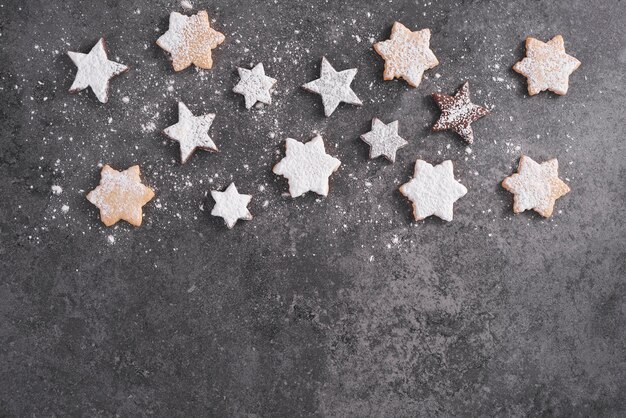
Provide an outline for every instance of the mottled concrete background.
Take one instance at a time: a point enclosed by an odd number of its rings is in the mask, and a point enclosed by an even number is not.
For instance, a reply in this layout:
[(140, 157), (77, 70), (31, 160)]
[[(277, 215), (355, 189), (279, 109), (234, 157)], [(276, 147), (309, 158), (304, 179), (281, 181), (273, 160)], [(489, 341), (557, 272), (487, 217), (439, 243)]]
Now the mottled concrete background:
[[(1, 81), (0, 212), (0, 416), (241, 416), (245, 417), (586, 416), (626, 416), (625, 128), (626, 8), (624, 1), (322, 1), (193, 1), (195, 10), (206, 9), (228, 41), (216, 50), (214, 70), (174, 73), (166, 56), (153, 42), (167, 29), (169, 11), (185, 11), (176, 0), (2, 1), (0, 9)], [(96, 186), (103, 162), (121, 169), (138, 162), (158, 197), (146, 206), (143, 227), (104, 227), (84, 194)], [(409, 177), (417, 157), (436, 163), (452, 158), (456, 176), (470, 191), (455, 206), (455, 221), (412, 222), (410, 205), (396, 190)], [(329, 153), (343, 161), (326, 199), (311, 194), (295, 200), (285, 196), (287, 182), (270, 171), (281, 157), (286, 136), (306, 140), (321, 132)], [(432, 28), (432, 48), (441, 62), (416, 90), (399, 81), (382, 82), (383, 61), (371, 50), (372, 41), (386, 39), (395, 19), (414, 29)], [(557, 156), (561, 175), (573, 191), (558, 201), (553, 219), (545, 220), (532, 213), (512, 215), (512, 197), (498, 183), (515, 170), (522, 152), (539, 161)], [(567, 51), (582, 61), (565, 98), (546, 93), (527, 98), (525, 80), (509, 68), (524, 55), (523, 40), (529, 34), (544, 40), (563, 34)], [(493, 114), (475, 123), (476, 143), (470, 150), (454, 134), (428, 132), (439, 113), (429, 96), (434, 91), (451, 93), (469, 79), (475, 102), (493, 107)], [(129, 72), (113, 80), (109, 104), (101, 105), (90, 92), (68, 94), (76, 70), (65, 51), (88, 51), (102, 35), (107, 39), (111, 58), (132, 67)], [(183, 99), (195, 114), (217, 112), (211, 134), (221, 153), (197, 152), (185, 166), (179, 164), (178, 145), (159, 133), (177, 120), (177, 101)], [(365, 106), (342, 106), (329, 118), (324, 118), (319, 97), (301, 90), (298, 86), (317, 77), (322, 54), (338, 69), (359, 68), (353, 86)], [(240, 67), (263, 61), (267, 74), (279, 80), (273, 105), (246, 111), (242, 96), (231, 93)], [(375, 115), (387, 122), (397, 119), (408, 146), (399, 151), (396, 164), (367, 159), (368, 147), (358, 139)], [(208, 216), (213, 203), (206, 191), (227, 186), (232, 181), (254, 198), (250, 208), (256, 218), (227, 231), (221, 219)]]

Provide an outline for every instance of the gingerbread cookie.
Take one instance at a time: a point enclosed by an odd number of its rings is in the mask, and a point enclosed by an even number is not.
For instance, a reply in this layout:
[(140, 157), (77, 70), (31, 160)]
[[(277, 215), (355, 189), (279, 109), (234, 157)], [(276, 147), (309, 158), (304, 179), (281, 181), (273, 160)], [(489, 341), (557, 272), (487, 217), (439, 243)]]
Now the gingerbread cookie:
[(433, 131), (452, 130), (461, 136), (467, 143), (472, 144), (474, 139), (473, 131), (471, 123), (489, 114), (488, 110), (471, 102), (469, 94), (469, 83), (465, 82), (456, 94), (453, 96), (437, 93), (431, 94), (441, 111), (441, 116), (432, 128)]
[(350, 85), (357, 73), (357, 69), (349, 69), (338, 72), (334, 69), (327, 59), (323, 56), (322, 61), (320, 78), (312, 81), (303, 85), (302, 88), (310, 92), (319, 94), (322, 98), (325, 116), (330, 116), (341, 102), (356, 105), (362, 105), (362, 103), (351, 88)]
[(208, 133), (215, 117), (212, 113), (195, 117), (183, 102), (178, 102), (179, 116), (179, 121), (174, 125), (170, 126), (163, 131), (164, 134), (173, 140), (177, 141), (180, 145), (181, 163), (185, 163), (197, 148), (209, 151), (219, 151)]
[(156, 40), (156, 44), (171, 54), (173, 67), (175, 71), (181, 71), (193, 64), (200, 68), (207, 69), (211, 69), (213, 65), (212, 53), (211, 51), (224, 42), (225, 36), (221, 33), (211, 28), (207, 11), (200, 11), (196, 15), (188, 16), (175, 12), (170, 13), (169, 26), (168, 31)]
[(248, 110), (259, 101), (266, 104), (271, 104), (271, 89), (277, 81), (276, 79), (266, 76), (265, 73), (263, 64), (261, 62), (251, 69), (237, 67), (241, 81), (233, 88), (233, 92), (243, 95), (245, 98), (245, 105)]
[(514, 202), (513, 209), (514, 213), (519, 213), (529, 209), (533, 209), (542, 216), (547, 218), (551, 216), (553, 211), (556, 200), (568, 193), (570, 189), (558, 176), (558, 163), (557, 159), (552, 159), (540, 164), (531, 159), (531, 158), (522, 154), (518, 168), (518, 172), (503, 180), (502, 186), (509, 191), (514, 194)]
[(394, 121), (388, 124), (385, 124), (377, 118), (373, 118), (371, 131), (361, 135), (361, 139), (370, 146), (370, 153), (369, 158), (372, 159), (376, 158), (382, 155), (391, 162), (395, 162), (396, 153), (398, 149), (408, 144), (408, 142), (398, 135), (398, 121)]
[(216, 202), (214, 207), (211, 212), (211, 215), (221, 217), (225, 220), (226, 225), (229, 229), (233, 228), (238, 219), (247, 220), (252, 220), (252, 215), (247, 208), (247, 206), (253, 196), (239, 193), (234, 183), (231, 183), (224, 192), (222, 192), (215, 190), (211, 191), (211, 195)]
[(133, 166), (121, 172), (114, 169), (106, 164), (101, 171), (101, 177), (100, 184), (93, 190), (87, 194), (87, 199), (97, 207), (99, 208), (102, 222), (107, 226), (113, 225), (120, 220), (124, 220), (135, 226), (140, 226), (142, 222), (142, 207), (154, 197), (154, 191), (141, 183), (140, 173), (140, 169), (138, 165)]

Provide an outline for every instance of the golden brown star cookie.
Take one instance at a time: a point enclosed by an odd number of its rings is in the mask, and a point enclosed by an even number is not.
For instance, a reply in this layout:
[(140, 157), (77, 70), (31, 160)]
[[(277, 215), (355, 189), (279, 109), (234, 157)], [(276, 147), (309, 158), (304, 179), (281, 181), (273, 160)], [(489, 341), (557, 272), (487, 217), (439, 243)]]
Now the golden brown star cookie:
[(456, 94), (453, 96), (437, 93), (431, 94), (441, 111), (441, 116), (432, 128), (433, 131), (452, 130), (461, 136), (467, 143), (472, 144), (474, 139), (473, 131), (471, 123), (489, 114), (489, 110), (471, 102), (469, 94), (469, 83), (465, 82)]

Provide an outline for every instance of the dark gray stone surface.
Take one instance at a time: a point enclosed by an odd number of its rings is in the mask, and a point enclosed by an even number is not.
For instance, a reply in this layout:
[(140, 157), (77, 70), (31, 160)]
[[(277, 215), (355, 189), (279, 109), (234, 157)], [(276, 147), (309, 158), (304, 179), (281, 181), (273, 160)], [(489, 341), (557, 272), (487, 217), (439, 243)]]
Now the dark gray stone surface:
[[(216, 50), (214, 70), (175, 73), (154, 40), (166, 30), (169, 11), (183, 11), (177, 1), (4, 1), (0, 1), (1, 67), (0, 226), (0, 415), (5, 416), (498, 416), (622, 416), (626, 415), (625, 147), (626, 6), (623, 1), (369, 1), (345, 3), (317, 0), (297, 2), (193, 1), (196, 9), (206, 9), (228, 41)], [(145, 207), (143, 227), (104, 227), (84, 194), (98, 184), (101, 162), (121, 169), (137, 162), (158, 197)], [(325, 137), (328, 152), (343, 161), (326, 199), (311, 195), (294, 200), (283, 196), (287, 182), (271, 173), (271, 166), (282, 157), (284, 137), (308, 140), (316, 130)], [(456, 176), (470, 191), (455, 206), (455, 221), (412, 222), (410, 205), (396, 190), (409, 177), (416, 157), (436, 163), (452, 158)], [(532, 213), (511, 214), (512, 198), (498, 183), (515, 170), (521, 152), (541, 161), (556, 156), (571, 193), (558, 201), (554, 217), (547, 221)], [(432, 47), (441, 63), (416, 90), (401, 81), (382, 82), (382, 61), (371, 49), (372, 40), (385, 40), (395, 19), (414, 29), (432, 28)], [(567, 51), (582, 61), (565, 98), (546, 93), (527, 98), (525, 80), (509, 68), (524, 55), (523, 40), (528, 34), (546, 40), (559, 33), (565, 37)], [(428, 132), (439, 113), (428, 95), (436, 90), (451, 93), (469, 79), (475, 103), (493, 106), (493, 114), (475, 123), (476, 141), (470, 153), (455, 134)], [(130, 72), (113, 80), (109, 104), (101, 105), (90, 92), (68, 94), (76, 70), (65, 51), (88, 51), (101, 35), (107, 39), (111, 58), (130, 66)], [(158, 133), (177, 120), (176, 101), (183, 99), (195, 113), (218, 112), (211, 133), (221, 153), (197, 152), (185, 166), (179, 165), (178, 146)], [(298, 86), (317, 77), (322, 54), (338, 69), (359, 68), (353, 87), (365, 106), (341, 106), (331, 118), (324, 118), (319, 97), (302, 91)], [(242, 97), (232, 93), (238, 67), (263, 61), (268, 75), (279, 79), (274, 105), (245, 111)], [(367, 146), (358, 139), (375, 115), (387, 122), (397, 119), (409, 145), (398, 152), (396, 164), (367, 159)], [(206, 191), (227, 186), (232, 181), (254, 197), (250, 209), (256, 217), (229, 230), (208, 214), (213, 203)]]

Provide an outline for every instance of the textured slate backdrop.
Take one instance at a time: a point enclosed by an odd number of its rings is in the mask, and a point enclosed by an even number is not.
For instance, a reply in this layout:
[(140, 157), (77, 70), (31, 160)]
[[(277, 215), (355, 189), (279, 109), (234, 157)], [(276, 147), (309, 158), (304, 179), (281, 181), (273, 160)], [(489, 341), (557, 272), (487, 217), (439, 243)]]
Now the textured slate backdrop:
[[(205, 8), (228, 40), (215, 53), (215, 70), (175, 73), (154, 40), (166, 30), (169, 11), (183, 11), (176, 1), (0, 1), (1, 78), (0, 207), (0, 416), (418, 416), (487, 415), (621, 416), (625, 415), (625, 167), (624, 90), (626, 4), (622, 1), (429, 1), (297, 2), (193, 1), (196, 10)], [(144, 226), (104, 228), (84, 194), (98, 183), (100, 162), (123, 168), (138, 162), (158, 198), (146, 206)], [(271, 173), (271, 166), (282, 157), (284, 137), (308, 140), (316, 130), (325, 137), (328, 152), (342, 160), (342, 168), (332, 177), (329, 197), (285, 198), (287, 182)], [(455, 221), (412, 222), (410, 205), (396, 190), (409, 177), (416, 157), (437, 163), (452, 158), (457, 178), (470, 190), (455, 206)], [(521, 152), (539, 160), (557, 157), (572, 192), (558, 201), (554, 218), (546, 221), (531, 213), (512, 216), (512, 197), (498, 183), (516, 169)], [(414, 29), (432, 28), (432, 47), (441, 63), (417, 89), (381, 79), (383, 62), (371, 49), (371, 41), (387, 39), (394, 19)], [(529, 34), (545, 40), (563, 33), (567, 51), (582, 61), (566, 98), (544, 93), (529, 99), (524, 80), (509, 68), (524, 55), (523, 40)], [(477, 141), (470, 154), (454, 134), (428, 132), (438, 113), (428, 94), (434, 91), (452, 92), (469, 79), (475, 103), (494, 106), (493, 113), (475, 124)], [(130, 66), (132, 71), (113, 80), (110, 103), (102, 105), (90, 93), (67, 94), (76, 70), (65, 51), (88, 51), (101, 35), (107, 38), (111, 58)], [(177, 120), (176, 102), (182, 98), (194, 112), (218, 112), (211, 134), (221, 150), (220, 154), (198, 153), (183, 167), (178, 162), (178, 146), (158, 133)], [(317, 77), (323, 53), (337, 69), (359, 68), (353, 88), (366, 104), (362, 107), (341, 106), (331, 118), (324, 118), (319, 97), (302, 91), (298, 86)], [(237, 79), (236, 67), (261, 62), (279, 82), (273, 106), (246, 111), (241, 97), (230, 92)], [(255, 197), (250, 207), (256, 218), (228, 232), (221, 220), (207, 216), (213, 203), (205, 192), (232, 182)], [(358, 139), (374, 117), (400, 121), (400, 132), (409, 142), (392, 166), (383, 160), (367, 161), (367, 146)]]

